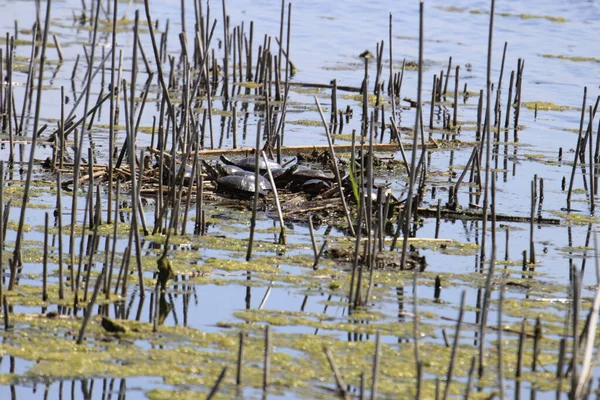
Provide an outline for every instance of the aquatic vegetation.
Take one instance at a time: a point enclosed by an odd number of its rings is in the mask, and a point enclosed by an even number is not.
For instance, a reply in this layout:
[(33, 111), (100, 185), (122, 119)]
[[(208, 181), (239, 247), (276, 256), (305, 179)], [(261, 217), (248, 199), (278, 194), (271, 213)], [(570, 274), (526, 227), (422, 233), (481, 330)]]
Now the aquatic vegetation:
[[(580, 102), (570, 92), (581, 83), (534, 77), (536, 101), (530, 101), (530, 69), (539, 72), (546, 57), (595, 62), (594, 58), (545, 55), (514, 64), (511, 42), (501, 65), (490, 65), (494, 92), (485, 93), (482, 25), (468, 23), (489, 11), (449, 6), (432, 10), (444, 25), (432, 38), (416, 37), (417, 14), (406, 17), (400, 29), (390, 14), (388, 42), (367, 38), (376, 48), (355, 49), (362, 21), (341, 21), (345, 14), (319, 9), (316, 16), (334, 32), (313, 42), (307, 31), (323, 32), (310, 15), (296, 16), (288, 4), (281, 10), (241, 7), (236, 3), (217, 13), (197, 6), (194, 10), (124, 1), (82, 2), (41, 3), (37, 36), (9, 20), (1, 65), (4, 82), (0, 95), (0, 362), (0, 396), (32, 390), (49, 398), (64, 397), (69, 386), (73, 396), (145, 396), (152, 399), (287, 397), (294, 398), (371, 397), (462, 397), (476, 385), (469, 398), (521, 395), (585, 395), (589, 349), (597, 346), (594, 301), (598, 289), (593, 262), (596, 224), (594, 132), (578, 145), (574, 135), (553, 135), (559, 130), (577, 132)], [(508, 28), (496, 31), (493, 44), (524, 27), (568, 22), (570, 18), (495, 11)], [(278, 17), (282, 10), (280, 33), (261, 31)], [(425, 44), (427, 59), (408, 44)], [(460, 46), (474, 50), (445, 59)], [(261, 12), (256, 24), (238, 21)], [(544, 101), (547, 88), (560, 104)], [(181, 11), (181, 20), (167, 19), (172, 11)], [(597, 379), (600, 369), (592, 366), (588, 377)], [(561, 111), (535, 115), (522, 110)], [(572, 371), (581, 375), (574, 388)], [(571, 358), (578, 368), (568, 372)]]

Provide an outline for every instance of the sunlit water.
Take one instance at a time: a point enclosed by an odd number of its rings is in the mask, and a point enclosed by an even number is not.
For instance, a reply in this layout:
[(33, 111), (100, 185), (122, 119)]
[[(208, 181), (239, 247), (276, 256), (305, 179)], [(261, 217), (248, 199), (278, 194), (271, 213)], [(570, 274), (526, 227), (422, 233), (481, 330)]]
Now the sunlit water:
[[(497, 85), (504, 42), (508, 42), (503, 82), (503, 114), (505, 113), (508, 81), (520, 58), (524, 60), (523, 102), (547, 102), (580, 108), (584, 86), (588, 87), (588, 105), (593, 105), (598, 93), (599, 59), (579, 62), (547, 56), (598, 57), (600, 48), (598, 40), (600, 5), (597, 1), (525, 2), (513, 0), (498, 2), (494, 33), (492, 80)], [(393, 14), (393, 68), (398, 72), (403, 60), (416, 61), (418, 56), (418, 2), (335, 2), (301, 1), (293, 4), (291, 29), (292, 35), (290, 57), (299, 70), (291, 82), (325, 83), (336, 78), (338, 85), (361, 86), (364, 62), (357, 56), (367, 48), (374, 53), (377, 41), (385, 40), (383, 79), (387, 82), (389, 75), (388, 17)], [(524, 128), (518, 132), (519, 147), (509, 146), (505, 157), (502, 144), (499, 151), (498, 172), (496, 209), (499, 214), (528, 216), (530, 207), (530, 182), (535, 175), (544, 179), (545, 191), (543, 216), (556, 217), (548, 211), (565, 208), (566, 193), (561, 190), (561, 179), (570, 177), (571, 165), (543, 163), (536, 156), (543, 155), (550, 161), (557, 161), (559, 148), (563, 148), (563, 162), (572, 162), (577, 137), (571, 130), (579, 128), (580, 110), (535, 112), (523, 106), (519, 123)], [(460, 64), (460, 91), (466, 83), (470, 92), (485, 89), (489, 14), (473, 10), (488, 11), (489, 3), (482, 1), (462, 1), (459, 8), (449, 9), (446, 1), (428, 1), (425, 6), (423, 100), (430, 101), (432, 74), (446, 73), (448, 57), (452, 56), (453, 67)], [(293, 285), (271, 285), (269, 280), (258, 278), (258, 284), (249, 289), (239, 284), (190, 286), (191, 300), (183, 295), (174, 295), (175, 312), (181, 312), (183, 301), (189, 301), (189, 317), (172, 313), (166, 320), (166, 325), (183, 324), (202, 330), (212, 331), (221, 329), (217, 324), (238, 321), (234, 314), (245, 307), (322, 313), (328, 296), (324, 293), (306, 293)], [(61, 85), (72, 101), (81, 94), (85, 69), (79, 65), (73, 90), (70, 78), (76, 55), (82, 53), (81, 46), (90, 40), (90, 31), (79, 29), (72, 19), (72, 12), (81, 12), (81, 3), (75, 0), (53, 3), (51, 32), (59, 36), (66, 58), (63, 64), (51, 63), (47, 68), (41, 115), (43, 121), (58, 117)], [(585, 245), (588, 225), (571, 227), (535, 226), (539, 279), (564, 285), (568, 283), (570, 262), (563, 247)], [(280, 4), (273, 1), (228, 1), (227, 6), (232, 25), (255, 23), (255, 45), (262, 44), (263, 34), (277, 36), (279, 31)], [(29, 29), (35, 18), (35, 2), (0, 0), (0, 26), (3, 32), (13, 33), (15, 19), (20, 29)], [(161, 30), (170, 19), (169, 49), (174, 55), (179, 53), (179, 44), (175, 35), (181, 29), (180, 0), (150, 1), (153, 18), (158, 18)], [(451, 256), (425, 250), (429, 273), (475, 273), (477, 257)], [(481, 224), (457, 221), (441, 224), (440, 237), (471, 243), (481, 243)], [(327, 144), (323, 129), (289, 123), (285, 131), (286, 145)], [(460, 173), (471, 152), (470, 146), (464, 150), (432, 152), (430, 169), (445, 172), (453, 164)], [(524, 224), (511, 224), (510, 258), (518, 261), (521, 251), (528, 250), (529, 226)], [(127, 381), (127, 398), (142, 398), (144, 392), (162, 384), (151, 378), (134, 378)], [(397, 319), (398, 305), (395, 292), (390, 292), (374, 307), (392, 321)], [(458, 120), (474, 125), (478, 98), (472, 95), (464, 104), (461, 95)], [(360, 128), (361, 105), (353, 100), (338, 98), (338, 108), (344, 110), (348, 104), (354, 109), (354, 117), (344, 128), (344, 134)], [(597, 281), (592, 259), (588, 261), (583, 277), (583, 296), (591, 297)], [(106, 162), (108, 148), (105, 130), (94, 131), (96, 162)], [(263, 117), (250, 111), (246, 139), (239, 138), (238, 146), (254, 146), (257, 120)], [(417, 72), (406, 71), (401, 96), (416, 99)], [(125, 58), (125, 76), (128, 80), (132, 34), (120, 34), (118, 46)], [(150, 320), (148, 299), (143, 304), (133, 292), (126, 303), (145, 320)], [(42, 385), (16, 387), (17, 398), (42, 398), (45, 392)], [(442, 299), (451, 307), (457, 307), (463, 287), (452, 286), (442, 289)], [(297, 223), (288, 240), (309, 245), (307, 227)], [(403, 126), (414, 127), (414, 108), (400, 110), (398, 117)], [(291, 92), (289, 100), (313, 107), (312, 94)], [(320, 120), (318, 112), (288, 113), (288, 120)], [(574, 208), (590, 215), (585, 193), (574, 195)], [(416, 236), (433, 237), (435, 229), (434, 219), (427, 219)], [(152, 103), (147, 105), (141, 126), (151, 126), (157, 107)], [(28, 212), (27, 224), (40, 225), (44, 211), (33, 209)], [(341, 319), (348, 312), (343, 306), (329, 306), (326, 314)], [(289, 326), (274, 329), (292, 333), (314, 333), (314, 328)], [(302, 270), (287, 264), (282, 256), (280, 268), (283, 274), (302, 274)], [(419, 297), (433, 300), (433, 287), (420, 286)], [(193, 3), (187, 0), (187, 31), (193, 26)], [(197, 258), (200, 264), (209, 258), (221, 255), (220, 251), (205, 251)], [(467, 304), (475, 307), (476, 289), (467, 287)], [(524, 291), (512, 290), (506, 297), (518, 300), (530, 296)], [(28, 158), (29, 146), (16, 149), (17, 161)], [(420, 310), (437, 312), (439, 305), (425, 300)], [(222, 19), (221, 2), (210, 5), (212, 15)], [(101, 32), (98, 40), (108, 51), (111, 35)], [(17, 110), (22, 103), (23, 85), (15, 88)], [(543, 18), (521, 18), (526, 15), (562, 17), (565, 23)], [(390, 176), (384, 178), (398, 193), (403, 187)], [(463, 131), (459, 140), (474, 141), (474, 131)], [(24, 85), (27, 75), (17, 71), (12, 80)], [(147, 35), (142, 34), (142, 41), (150, 59), (152, 54)], [(11, 388), (0, 386), (0, 398), (10, 398)], [(50, 148), (36, 150), (36, 159), (48, 157)], [(28, 362), (19, 359), (16, 373), (29, 369)], [(17, 55), (28, 57), (30, 46), (17, 47)], [(232, 146), (231, 135), (218, 142), (224, 149)], [(262, 233), (257, 239), (273, 243), (273, 234)], [(465, 322), (476, 322), (476, 312), (466, 312)], [(140, 134), (140, 146), (149, 144), (150, 135)], [(50, 388), (50, 397), (55, 399), (59, 390), (55, 382)], [(427, 196), (424, 205), (434, 207), (438, 199)], [(274, 225), (266, 217), (258, 226), (265, 229)], [(412, 297), (412, 284), (407, 284), (404, 295), (408, 300)], [(346, 333), (333, 330), (327, 333), (344, 340)], [(18, 221), (18, 207), (10, 212), (10, 221)], [(7, 243), (14, 243), (15, 231), (8, 230)], [(55, 50), (50, 47), (47, 59), (57, 61)], [(498, 247), (498, 258), (504, 259), (503, 239)], [(27, 233), (27, 239), (41, 240), (39, 233)], [(108, 111), (105, 107), (99, 121), (106, 124)], [(374, 82), (375, 66), (371, 62), (370, 85)], [(221, 40), (223, 33), (220, 23), (214, 35)], [(32, 264), (30, 272), (39, 274), (41, 266)], [(581, 173), (577, 173), (576, 188), (582, 188)], [(54, 205), (54, 198), (42, 199), (37, 202)], [(320, 96), (324, 107), (331, 105), (328, 97)], [(94, 85), (92, 99), (97, 97), (101, 87)], [(246, 224), (240, 224), (239, 237), (244, 237)], [(385, 343), (394, 343), (399, 338), (383, 337)], [(463, 204), (468, 198), (464, 191), (458, 196)], [(217, 226), (209, 228), (209, 234), (219, 234)], [(128, 11), (129, 18), (140, 5), (134, 5)], [(426, 104), (423, 118), (428, 122), (429, 109)], [(437, 191), (444, 203), (448, 192)], [(7, 159), (6, 146), (0, 154), (1, 159)], [(215, 127), (220, 127), (220, 117), (214, 116)], [(564, 298), (569, 294), (561, 291), (555, 297)], [(325, 232), (325, 226), (318, 229), (319, 238)], [(454, 91), (453, 74), (448, 89)], [(120, 3), (121, 14), (127, 7), (126, 3)], [(33, 119), (27, 118), (29, 133)], [(578, 267), (582, 260), (576, 257), (574, 261)], [(508, 141), (515, 140), (511, 129)], [(14, 179), (24, 179), (17, 171)], [(0, 372), (8, 373), (3, 363)], [(240, 253), (228, 256), (244, 258)]]

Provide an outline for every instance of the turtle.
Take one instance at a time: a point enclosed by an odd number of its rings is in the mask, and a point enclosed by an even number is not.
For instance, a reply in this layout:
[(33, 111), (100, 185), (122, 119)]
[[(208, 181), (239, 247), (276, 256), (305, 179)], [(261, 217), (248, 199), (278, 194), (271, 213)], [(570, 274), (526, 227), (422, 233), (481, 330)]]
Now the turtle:
[[(254, 171), (255, 169), (256, 161), (255, 157), (247, 157), (235, 160), (230, 159), (222, 154), (220, 158), (224, 164), (229, 165), (233, 165), (241, 168), (247, 171)], [(273, 161), (268, 161), (268, 165), (261, 157), (259, 160), (259, 167), (261, 174), (267, 171), (267, 164), (271, 170), (276, 169), (282, 168), (281, 165)]]
[[(175, 166), (175, 171), (177, 175), (175, 177), (175, 184), (182, 183), (187, 186), (192, 178), (193, 167), (187, 164), (182, 165), (180, 162), (177, 162)], [(167, 163), (164, 165), (163, 172), (163, 183), (170, 184), (171, 174), (171, 165)]]
[(220, 177), (232, 175), (244, 175), (248, 173), (255, 174), (252, 172), (250, 172), (243, 169), (234, 165), (223, 165), (218, 163), (213, 166), (204, 160), (201, 161), (205, 169), (210, 180), (216, 181)]
[(331, 182), (335, 179), (334, 175), (327, 172), (306, 167), (297, 164), (287, 169), (279, 169), (272, 171), (275, 183), (279, 187), (284, 187), (286, 186), (293, 191), (297, 190), (307, 181), (316, 179)]
[(325, 180), (319, 179), (310, 179), (303, 183), (300, 187), (302, 191), (313, 196), (316, 196), (332, 188), (331, 182)]
[(251, 172), (234, 165), (228, 165), (217, 164), (216, 169), (219, 174), (223, 176), (238, 175), (245, 175), (249, 173), (254, 174), (253, 170), (252, 172)]
[[(248, 197), (254, 194), (255, 190), (255, 175), (252, 173), (247, 173), (243, 175), (230, 175), (221, 177), (216, 180), (217, 186), (217, 191), (228, 193), (242, 197)], [(267, 191), (272, 189), (270, 183), (263, 177), (259, 175), (259, 195), (266, 196)]]

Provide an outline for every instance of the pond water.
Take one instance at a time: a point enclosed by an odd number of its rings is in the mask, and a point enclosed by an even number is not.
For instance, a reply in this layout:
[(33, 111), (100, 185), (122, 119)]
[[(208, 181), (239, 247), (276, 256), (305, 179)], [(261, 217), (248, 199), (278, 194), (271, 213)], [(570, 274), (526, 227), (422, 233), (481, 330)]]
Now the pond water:
[[(173, 309), (154, 333), (156, 266), (166, 238), (160, 234), (142, 236), (140, 245), (145, 291), (142, 297), (136, 273), (129, 276), (129, 287), (120, 300), (104, 300), (102, 313), (128, 327), (122, 336), (104, 331), (95, 306), (85, 345), (75, 345), (83, 311), (74, 312), (69, 282), (67, 300), (58, 300), (58, 239), (55, 171), (36, 162), (25, 222), (23, 265), (18, 285), (7, 294), (13, 328), (2, 332), (0, 351), (0, 398), (28, 399), (33, 398), (197, 398), (208, 394), (223, 367), (229, 368), (218, 395), (224, 398), (328, 398), (335, 395), (336, 384), (321, 347), (329, 346), (352, 395), (357, 396), (362, 372), (370, 394), (375, 332), (381, 331), (382, 356), (379, 395), (391, 398), (415, 397), (414, 300), (418, 300), (420, 349), (423, 362), (423, 398), (431, 398), (438, 386), (444, 389), (450, 354), (445, 338), (452, 344), (463, 290), (467, 305), (450, 395), (461, 398), (466, 388), (471, 357), (478, 355), (480, 321), (486, 274), (478, 268), (482, 235), (492, 236), (489, 222), (484, 233), (481, 220), (442, 218), (438, 236), (449, 242), (431, 241), (436, 235), (436, 218), (422, 217), (414, 244), (428, 264), (414, 283), (414, 271), (377, 270), (367, 306), (351, 315), (347, 305), (351, 264), (326, 253), (318, 270), (312, 270), (313, 250), (305, 211), (288, 219), (287, 245), (278, 244), (279, 223), (274, 208), (258, 213), (253, 260), (245, 262), (251, 215), (248, 203), (232, 206), (208, 199), (205, 210), (208, 223), (206, 235), (193, 235), (194, 221), (187, 221), (187, 234), (173, 236), (168, 252), (176, 277), (169, 282), (165, 300)], [(497, 326), (500, 279), (505, 274), (503, 333), (506, 392), (555, 399), (558, 383), (555, 377), (560, 340), (566, 337), (565, 369), (572, 356), (572, 271), (581, 273), (581, 299), (578, 332), (582, 330), (598, 285), (594, 247), (597, 224), (588, 196), (589, 158), (585, 175), (577, 167), (570, 213), (566, 210), (567, 190), (578, 138), (583, 92), (587, 86), (587, 107), (593, 106), (600, 92), (599, 1), (533, 2), (511, 0), (496, 3), (491, 81), (498, 85), (503, 47), (507, 43), (501, 102), (503, 122), (507, 108), (509, 77), (520, 59), (524, 60), (519, 129), (501, 127), (491, 163), (496, 173), (496, 213), (522, 219), (498, 221), (497, 267), (487, 325)], [(382, 81), (389, 81), (389, 15), (393, 23), (393, 73), (418, 60), (419, 2), (307, 1), (292, 3), (290, 59), (297, 68), (289, 94), (283, 146), (327, 145), (327, 138), (313, 96), (329, 111), (332, 106), (331, 89), (314, 89), (314, 84), (360, 87), (364, 76), (363, 50), (376, 53), (376, 44), (384, 40)], [(441, 147), (428, 146), (426, 191), (419, 207), (432, 209), (448, 200), (448, 188), (456, 183), (474, 148), (479, 91), (486, 88), (489, 2), (464, 0), (456, 7), (442, 1), (425, 1), (423, 91), (425, 130)], [(52, 2), (50, 30), (60, 41), (65, 61), (59, 62), (55, 45), (48, 48), (40, 110), (40, 125), (49, 124), (34, 152), (36, 161), (52, 156), (52, 145), (45, 140), (60, 122), (62, 86), (67, 97), (66, 113), (85, 92), (86, 64), (83, 48), (91, 42), (92, 26), (73, 19), (91, 11), (92, 1), (66, 0)], [(234, 96), (228, 103), (219, 94), (213, 98), (214, 148), (229, 149), (234, 146), (231, 109), (236, 107), (237, 147), (255, 147), (258, 124), (265, 123), (264, 106), (255, 94)], [(25, 92), (32, 26), (36, 18), (36, 1), (0, 0), (0, 33), (16, 34), (15, 69), (12, 78), (16, 113), (20, 118)], [(15, 245), (34, 121), (35, 104), (25, 113), (25, 138), (16, 136), (15, 165), (5, 173), (5, 202), (11, 198), (3, 259), (3, 288), (10, 280), (9, 260)], [(254, 22), (254, 56), (265, 35), (272, 37), (271, 50), (277, 56), (281, 6), (277, 1), (226, 1), (231, 28), (244, 23), (245, 33)], [(123, 78), (131, 81), (134, 11), (140, 10), (140, 41), (154, 71), (155, 64), (142, 2), (118, 1), (122, 19), (116, 47), (123, 54)], [(461, 131), (442, 130), (442, 115), (453, 113), (452, 94), (435, 107), (434, 130), (429, 127), (433, 74), (446, 73), (449, 56), (453, 63), (447, 91), (454, 92), (455, 66), (460, 66), (458, 119)], [(181, 0), (149, 1), (159, 35), (169, 22), (168, 53), (180, 61), (181, 46), (177, 36), (182, 29)], [(162, 91), (155, 74), (140, 118), (137, 151), (153, 145), (152, 126), (160, 111)], [(83, 138), (85, 150), (92, 143), (94, 164), (108, 164), (108, 101), (94, 117), (94, 127)], [(487, 374), (476, 381), (472, 397), (486, 397), (499, 391), (496, 364), (497, 330), (486, 330)], [(417, 69), (406, 68), (395, 117), (402, 128), (414, 128), (416, 108), (402, 98), (417, 99)], [(559, 224), (532, 223), (537, 263), (522, 267), (522, 252), (530, 250), (531, 181), (543, 178), (542, 216)], [(338, 90), (337, 107), (354, 111), (334, 143), (347, 145), (350, 132), (361, 130), (362, 105), (357, 93)], [(132, 222), (129, 189), (124, 184), (114, 268), (114, 281), (124, 257)], [(316, 242), (329, 241), (329, 248), (354, 248), (343, 222), (315, 224)], [(407, 177), (404, 168), (377, 169), (375, 182), (387, 185), (399, 199), (406, 198)], [(94, 65), (111, 49), (110, 23), (106, 21), (113, 1), (103, 1)], [(266, 394), (262, 389), (264, 325), (272, 326), (272, 385)], [(90, 287), (95, 281), (113, 244), (112, 226), (101, 228)], [(42, 303), (44, 216), (50, 212), (49, 264), (49, 300)], [(209, 1), (211, 20), (218, 19), (212, 44), (218, 58), (223, 58), (223, 3)], [(246, 334), (245, 382), (240, 389), (234, 385), (239, 332)], [(67, 266), (72, 193), (62, 192), (64, 257)], [(94, 80), (90, 92), (90, 105), (109, 90), (110, 57), (105, 68)], [(515, 380), (520, 325), (527, 318), (524, 377)], [(194, 2), (185, 0), (188, 50), (193, 39)], [(144, 199), (144, 214), (151, 231), (155, 219), (156, 199)], [(536, 317), (544, 328), (539, 353), (533, 358), (533, 337)], [(84, 182), (75, 216), (82, 226), (88, 186)], [(141, 93), (148, 75), (140, 57), (136, 91)], [(9, 162), (9, 134), (3, 131), (0, 159)], [(464, 209), (469, 209), (468, 183), (456, 195)], [(115, 144), (123, 147), (125, 132), (122, 109)], [(373, 91), (377, 61), (369, 61), (369, 92)], [(100, 202), (105, 215), (108, 208), (108, 185), (103, 183)], [(75, 249), (91, 239), (91, 231), (76, 236)], [(567, 398), (571, 376), (562, 379), (562, 397)], [(387, 91), (384, 98), (386, 120), (392, 113)], [(401, 152), (376, 153), (400, 161)], [(4, 74), (6, 78), (6, 40), (2, 39)], [(593, 147), (597, 140), (597, 118), (593, 124)], [(58, 312), (62, 318), (48, 319), (46, 312)], [(386, 126), (383, 143), (390, 142), (390, 129)], [(179, 105), (182, 88), (172, 91)], [(436, 278), (441, 279), (441, 294), (436, 294)], [(600, 370), (592, 369), (594, 388)], [(76, 111), (77, 119), (84, 113), (83, 103)]]

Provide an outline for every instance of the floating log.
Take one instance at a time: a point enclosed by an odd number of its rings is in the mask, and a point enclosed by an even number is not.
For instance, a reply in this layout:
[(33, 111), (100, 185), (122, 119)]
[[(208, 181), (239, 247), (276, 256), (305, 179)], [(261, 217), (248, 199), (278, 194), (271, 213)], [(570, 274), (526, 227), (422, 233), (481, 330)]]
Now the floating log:
[[(254, 153), (254, 147), (245, 147), (234, 149), (229, 148), (223, 149), (206, 149), (198, 151), (198, 156), (215, 156), (227, 154), (247, 154)], [(309, 146), (286, 146), (281, 148), (281, 152), (286, 154), (309, 153), (315, 151), (320, 152), (329, 151), (329, 145), (311, 145)], [(373, 144), (374, 150), (385, 152), (394, 152), (400, 149), (397, 143), (382, 143), (380, 144)], [(333, 146), (336, 151), (343, 152), (348, 152), (352, 150), (352, 144), (337, 144)], [(159, 153), (159, 150), (149, 148), (147, 149), (153, 153)]]
[[(456, 211), (445, 209), (441, 209), (441, 217), (463, 220), (467, 219), (474, 220), (479, 220), (483, 219), (483, 213), (480, 211)], [(516, 216), (500, 214), (496, 214), (496, 220), (498, 221), (524, 223), (530, 223), (530, 216)], [(438, 212), (437, 208), (418, 208), (418, 214), (424, 217), (436, 218)], [(536, 218), (534, 223), (549, 225), (560, 225), (561, 220), (556, 218)]]

